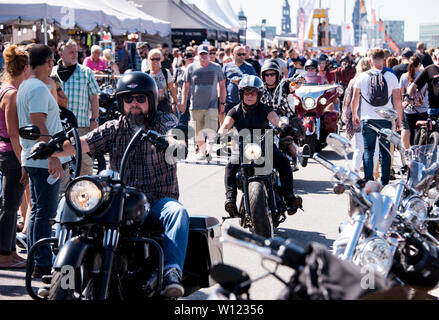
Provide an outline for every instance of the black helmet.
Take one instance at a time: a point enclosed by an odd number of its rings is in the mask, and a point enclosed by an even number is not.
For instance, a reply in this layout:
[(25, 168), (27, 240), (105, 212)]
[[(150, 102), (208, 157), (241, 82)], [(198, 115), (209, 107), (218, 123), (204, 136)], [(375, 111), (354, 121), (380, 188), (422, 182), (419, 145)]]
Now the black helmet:
[(258, 93), (258, 97), (257, 101), (259, 101), (262, 96), (264, 89), (264, 84), (262, 80), (258, 77), (253, 75), (247, 75), (240, 81), (239, 88), (239, 93), (241, 101), (243, 101), (244, 91), (247, 90), (253, 90), (257, 92)]
[(277, 74), (277, 83), (280, 79), (280, 76), (282, 72), (278, 62), (274, 59), (269, 59), (265, 61), (261, 69), (262, 80), (265, 82), (265, 77), (264, 75), (266, 71), (275, 71)]
[(158, 91), (156, 83), (153, 78), (144, 72), (135, 71), (126, 74), (118, 80), (116, 91), (116, 96), (119, 107), (122, 113), (124, 113), (123, 102), (123, 96), (130, 94), (144, 94), (148, 97), (149, 109), (148, 115), (151, 116), (156, 112), (158, 103)]
[(318, 69), (318, 61), (315, 59), (309, 59), (305, 64), (304, 68), (305, 68), (306, 71), (309, 67), (312, 67), (316, 69), (317, 71)]
[(340, 61), (340, 63), (344, 61), (345, 61), (349, 63), (350, 63), (350, 57), (348, 55), (344, 55), (344, 57), (343, 55)]
[(327, 55), (323, 53), (321, 53), (320, 55), (319, 53), (318, 60), (320, 62), (325, 61), (327, 63), (329, 62), (329, 58), (328, 55)]

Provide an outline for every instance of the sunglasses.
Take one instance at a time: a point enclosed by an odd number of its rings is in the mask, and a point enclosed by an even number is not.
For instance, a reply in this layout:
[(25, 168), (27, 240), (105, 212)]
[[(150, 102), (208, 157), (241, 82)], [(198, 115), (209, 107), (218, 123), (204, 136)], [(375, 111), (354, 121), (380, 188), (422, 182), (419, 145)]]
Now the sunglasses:
[(265, 77), (274, 77), (278, 74), (275, 73), (265, 73)]
[(237, 53), (237, 57), (238, 56), (242, 57), (246, 55), (245, 53)]
[(258, 96), (258, 92), (254, 90), (245, 90), (244, 93), (245, 96), (249, 96), (256, 97)]
[(214, 51), (209, 52), (210, 55), (216, 55), (216, 52)]
[(150, 58), (151, 61), (159, 61), (162, 59), (160, 58)]
[(145, 103), (147, 99), (147, 96), (145, 95), (131, 96), (133, 95), (128, 95), (123, 98), (124, 102), (130, 104), (135, 100), (139, 103)]

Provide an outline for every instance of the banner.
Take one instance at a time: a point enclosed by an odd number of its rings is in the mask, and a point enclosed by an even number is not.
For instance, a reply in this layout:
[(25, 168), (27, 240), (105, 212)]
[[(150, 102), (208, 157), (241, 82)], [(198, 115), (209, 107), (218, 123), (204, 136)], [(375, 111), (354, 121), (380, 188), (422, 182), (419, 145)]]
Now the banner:
[(313, 20), (313, 16), (316, 0), (299, 0), (298, 28), (298, 33), (297, 33), (299, 48), (300, 53), (302, 53), (304, 49), (304, 45), (306, 37), (309, 33)]
[(354, 32), (354, 28), (352, 23), (347, 23), (349, 24), (343, 24), (342, 29), (342, 45), (345, 46), (353, 46), (355, 45)]

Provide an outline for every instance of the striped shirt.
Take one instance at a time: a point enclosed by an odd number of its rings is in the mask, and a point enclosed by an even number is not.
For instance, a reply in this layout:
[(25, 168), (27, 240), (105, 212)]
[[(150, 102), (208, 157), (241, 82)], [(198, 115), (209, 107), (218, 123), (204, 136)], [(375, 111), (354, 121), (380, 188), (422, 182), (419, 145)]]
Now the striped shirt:
[[(169, 164), (165, 159), (165, 151), (157, 149), (151, 144), (144, 141), (133, 150), (127, 164), (127, 185), (135, 188), (144, 193), (152, 206), (158, 201), (163, 198), (170, 198), (178, 200), (179, 194), (176, 164)], [(116, 120), (108, 121), (96, 129), (86, 135), (86, 140), (90, 148), (90, 153), (93, 158), (98, 153), (110, 153), (110, 169), (119, 173), (123, 154), (135, 133), (124, 116)], [(158, 111), (152, 121), (153, 125), (146, 130), (154, 130), (161, 134), (165, 134), (172, 128), (176, 126), (175, 116)]]
[[(100, 90), (99, 86), (90, 68), (79, 64), (76, 64), (76, 69), (69, 79), (65, 82), (61, 80), (64, 91), (68, 99), (68, 110), (72, 111), (77, 118), (79, 127), (90, 127), (91, 107), (90, 96), (99, 94)], [(58, 66), (54, 66), (54, 72), (57, 72)]]

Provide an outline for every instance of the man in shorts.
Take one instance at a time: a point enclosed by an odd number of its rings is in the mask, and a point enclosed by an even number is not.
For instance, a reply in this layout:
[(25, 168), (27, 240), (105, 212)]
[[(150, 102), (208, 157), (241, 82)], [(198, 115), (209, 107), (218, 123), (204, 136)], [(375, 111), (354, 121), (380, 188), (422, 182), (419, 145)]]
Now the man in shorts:
[[(183, 108), (186, 108), (189, 90), (191, 90), (190, 108), (191, 126), (195, 127), (196, 141), (196, 148), (200, 153), (198, 160), (205, 160), (209, 158), (209, 151), (206, 150), (206, 137), (213, 139), (218, 129), (218, 113), (225, 111), (226, 90), (224, 73), (219, 65), (210, 61), (209, 56), (209, 48), (205, 45), (201, 45), (198, 49), (199, 60), (190, 65), (185, 71), (182, 99)], [(220, 90), (220, 104), (218, 107), (218, 83)]]

